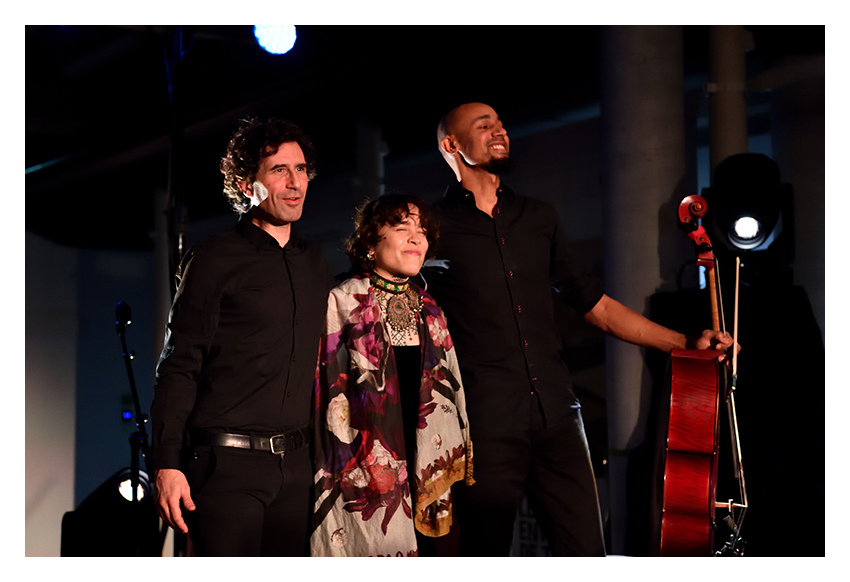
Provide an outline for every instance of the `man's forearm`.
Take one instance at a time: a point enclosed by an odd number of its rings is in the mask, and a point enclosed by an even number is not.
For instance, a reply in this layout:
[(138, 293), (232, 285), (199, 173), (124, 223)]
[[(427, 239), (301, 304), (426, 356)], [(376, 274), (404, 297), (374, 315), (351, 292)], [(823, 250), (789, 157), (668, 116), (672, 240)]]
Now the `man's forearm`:
[(688, 339), (685, 335), (657, 324), (651, 321), (629, 308), (604, 294), (595, 307), (585, 315), (585, 320), (605, 332), (624, 341), (637, 345), (654, 348), (666, 352), (678, 348), (682, 349), (687, 347)]

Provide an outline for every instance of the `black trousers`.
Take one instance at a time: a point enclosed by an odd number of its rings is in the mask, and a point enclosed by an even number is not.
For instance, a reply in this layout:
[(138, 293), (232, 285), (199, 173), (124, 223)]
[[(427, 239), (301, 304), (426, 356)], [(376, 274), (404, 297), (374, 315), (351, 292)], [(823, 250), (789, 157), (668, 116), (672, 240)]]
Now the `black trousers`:
[(536, 406), (531, 411), (533, 428), (491, 435), (472, 433), (475, 485), (455, 488), (459, 531), (459, 552), (461, 556), (509, 556), (516, 515), (523, 496), (527, 498), (540, 528), (554, 556), (605, 556), (605, 550), (596, 484), (580, 411), (575, 409), (568, 419), (546, 428)]
[(199, 556), (309, 556), (309, 527), (311, 516), (312, 466), (309, 447), (303, 447), (281, 457), (267, 452), (215, 446), (204, 446), (190, 449), (185, 469), (196, 508), (193, 512), (184, 512), (195, 554)]

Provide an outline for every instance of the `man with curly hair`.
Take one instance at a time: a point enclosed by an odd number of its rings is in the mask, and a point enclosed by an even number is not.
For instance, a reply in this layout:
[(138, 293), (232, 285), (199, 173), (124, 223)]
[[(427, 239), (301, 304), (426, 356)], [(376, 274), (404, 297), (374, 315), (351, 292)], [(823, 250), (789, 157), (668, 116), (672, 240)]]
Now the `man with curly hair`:
[(309, 138), (292, 122), (274, 118), (266, 120), (246, 119), (232, 137), (220, 167), (224, 177), (224, 191), (240, 218), (235, 228), (214, 237), (186, 253), (178, 272), (179, 286), (169, 318), (163, 351), (158, 366), (151, 414), (153, 447), (152, 463), (155, 473), (158, 512), (169, 526), (190, 536), (196, 556), (308, 555), (312, 473), (308, 424), (317, 351), (333, 280), (320, 247), (301, 238), (292, 225), (301, 217), (309, 181), (315, 176), (315, 153)]

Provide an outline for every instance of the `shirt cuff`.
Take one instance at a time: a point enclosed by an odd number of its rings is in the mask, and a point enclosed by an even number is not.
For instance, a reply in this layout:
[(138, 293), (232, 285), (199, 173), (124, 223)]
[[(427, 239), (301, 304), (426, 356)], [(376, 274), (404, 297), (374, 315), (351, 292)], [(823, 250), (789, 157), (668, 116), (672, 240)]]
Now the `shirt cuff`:
[(181, 469), (180, 455), (180, 449), (172, 447), (155, 447), (151, 453), (151, 468), (153, 472), (163, 469)]

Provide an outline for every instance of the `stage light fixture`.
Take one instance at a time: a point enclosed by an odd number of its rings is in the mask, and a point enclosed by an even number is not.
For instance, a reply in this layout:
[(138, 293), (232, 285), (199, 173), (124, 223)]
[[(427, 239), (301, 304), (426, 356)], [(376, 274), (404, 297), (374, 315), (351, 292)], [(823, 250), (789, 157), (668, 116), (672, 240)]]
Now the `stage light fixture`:
[(790, 184), (781, 184), (778, 164), (763, 154), (747, 153), (729, 156), (716, 167), (712, 187), (703, 189), (703, 195), (709, 207), (702, 223), (712, 242), (714, 253), (728, 269), (736, 256), (740, 257), (744, 266), (740, 280), (750, 285), (787, 285), (793, 280), (794, 238), (793, 190)]
[(756, 249), (765, 242), (767, 235), (766, 233), (767, 229), (765, 225), (755, 217), (747, 215), (731, 219), (731, 223), (727, 227), (726, 235), (731, 245), (738, 249), (745, 250)]
[(736, 239), (745, 242), (753, 242), (759, 239), (763, 235), (763, 230), (760, 226), (760, 223), (754, 217), (745, 216), (736, 220), (733, 225), (733, 229), (732, 233)]
[(262, 48), (268, 52), (274, 54), (283, 54), (289, 51), (294, 46), (297, 37), (296, 33), (296, 29), (294, 25), (254, 25), (254, 34), (257, 41)]
[(64, 514), (62, 521), (61, 547), (60, 556), (161, 556), (162, 548), (158, 517), (153, 500), (152, 485), (146, 472), (139, 469), (138, 500), (132, 502), (131, 469), (125, 468), (112, 475), (82, 502), (76, 510)]
[[(127, 478), (119, 483), (118, 489), (121, 496), (128, 501), (133, 502), (132, 493), (132, 488), (131, 479)], [(141, 483), (137, 485), (137, 500), (142, 501), (145, 496), (145, 487)]]
[(731, 251), (750, 251), (757, 252), (767, 250), (784, 231), (789, 231), (790, 209), (790, 186), (780, 184), (779, 168), (774, 161), (764, 155), (747, 153), (730, 156), (716, 167), (714, 186), (704, 189), (704, 196), (708, 202), (710, 219), (705, 228), (719, 238), (716, 243), (722, 243)]

